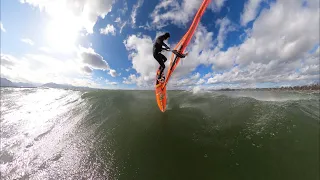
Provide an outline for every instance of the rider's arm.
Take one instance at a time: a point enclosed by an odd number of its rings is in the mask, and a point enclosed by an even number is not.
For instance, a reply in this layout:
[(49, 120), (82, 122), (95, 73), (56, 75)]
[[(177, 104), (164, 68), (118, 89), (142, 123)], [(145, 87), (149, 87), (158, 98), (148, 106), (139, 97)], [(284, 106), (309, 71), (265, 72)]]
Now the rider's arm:
[(170, 49), (163, 41), (163, 37), (161, 36), (159, 37), (158, 37), (156, 41), (158, 41), (156, 42), (162, 46), (160, 47), (164, 46), (167, 48), (162, 48), (163, 50)]
[(161, 44), (167, 48), (163, 48), (166, 50), (166, 49), (170, 49), (170, 47), (168, 47), (163, 41), (162, 43), (164, 44)]

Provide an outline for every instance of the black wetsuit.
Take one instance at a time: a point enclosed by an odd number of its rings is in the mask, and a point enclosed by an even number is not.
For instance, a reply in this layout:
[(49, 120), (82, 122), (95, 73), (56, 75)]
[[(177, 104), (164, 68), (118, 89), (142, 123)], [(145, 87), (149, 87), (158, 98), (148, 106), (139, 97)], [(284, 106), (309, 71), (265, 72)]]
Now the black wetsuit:
[[(160, 71), (159, 78), (163, 72), (165, 68), (165, 64), (164, 64), (167, 60), (167, 59), (162, 53), (161, 55), (161, 51), (167, 48), (167, 49), (171, 49), (163, 42), (165, 40), (165, 36), (164, 35), (157, 37), (157, 38), (153, 46), (153, 57), (157, 60), (160, 65)], [(161, 47), (163, 46), (167, 47), (165, 48)]]

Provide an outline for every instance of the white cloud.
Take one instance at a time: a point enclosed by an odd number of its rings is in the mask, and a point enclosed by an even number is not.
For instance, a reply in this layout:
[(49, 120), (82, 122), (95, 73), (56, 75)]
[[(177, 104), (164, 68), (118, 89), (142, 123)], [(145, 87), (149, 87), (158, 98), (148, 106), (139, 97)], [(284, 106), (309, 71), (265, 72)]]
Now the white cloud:
[(208, 73), (204, 75), (203, 78), (206, 79), (212, 76), (212, 74), (210, 73)]
[(133, 66), (131, 67), (134, 69), (140, 74), (143, 76), (148, 76), (151, 74), (150, 69), (156, 69), (156, 65), (158, 64), (156, 60), (152, 60), (154, 59), (152, 53), (153, 42), (151, 38), (148, 36), (144, 36), (130, 35), (124, 42), (126, 49), (130, 52), (130, 56), (129, 56), (132, 61)]
[(117, 74), (116, 70), (110, 68), (110, 67), (106, 60), (99, 54), (94, 51), (95, 50), (91, 48), (85, 49), (87, 48), (81, 48), (78, 53), (82, 64), (86, 67), (85, 72), (89, 72), (91, 71), (87, 68), (90, 68), (92, 72), (94, 70), (99, 70), (108, 71), (108, 75), (109, 74), (113, 77), (119, 76), (121, 74)]
[(218, 48), (220, 48), (220, 49), (224, 47), (224, 42), (226, 37), (228, 33), (236, 30), (235, 26), (233, 25), (229, 19), (225, 17), (226, 18), (220, 19), (218, 19), (216, 23), (218, 25), (220, 25), (220, 27), (217, 39), (218, 41)]
[[(84, 28), (86, 29), (88, 33), (93, 33), (93, 27), (99, 17), (103, 18), (111, 11), (114, 0), (68, 0), (53, 1), (49, 0), (20, 0), (21, 3), (27, 3), (35, 7), (39, 7), (39, 9), (46, 12), (53, 18), (57, 20), (63, 20), (67, 19), (69, 23), (73, 23), (73, 26), (77, 26), (77, 29)], [(68, 28), (67, 26), (63, 28)]]
[(191, 77), (190, 79), (193, 80), (198, 80), (200, 77), (200, 73), (198, 72), (192, 76)]
[(121, 18), (119, 17), (118, 16), (114, 22), (118, 23), (121, 22)]
[(42, 54), (27, 54), (21, 57), (15, 57), (11, 55), (5, 54), (1, 54), (1, 77), (4, 77), (16, 82), (23, 82), (44, 83), (53, 82), (63, 84), (71, 84), (77, 86), (85, 86), (98, 87), (99, 85), (92, 81), (90, 76), (85, 75), (81, 67), (83, 65), (78, 61), (74, 59), (64, 58), (57, 58), (50, 56)]
[(152, 51), (153, 43), (151, 37), (147, 36), (131, 35), (124, 42), (124, 44), (126, 48), (129, 52), (129, 58), (131, 59), (132, 63), (132, 68), (136, 70), (136, 71), (140, 76), (138, 77), (134, 75), (130, 76), (127, 80), (125, 80), (126, 83), (131, 82), (135, 82), (140, 86), (146, 86), (147, 84), (151, 85), (153, 80), (154, 80), (156, 73), (157, 66), (159, 66), (157, 61), (153, 58)]
[(125, 14), (128, 10), (128, 6), (127, 1), (124, 0), (124, 7), (120, 9), (117, 10), (120, 11), (124, 16)]
[(198, 79), (200, 80), (196, 83), (196, 85), (200, 85), (205, 83), (206, 81), (205, 80), (201, 78), (202, 79)]
[(138, 10), (142, 5), (144, 1), (145, 0), (138, 0), (137, 4), (134, 5), (133, 8), (131, 15), (131, 20), (133, 27), (135, 26), (136, 22), (136, 18), (138, 11)]
[(211, 52), (213, 55), (208, 59), (210, 63), (213, 63), (213, 69), (216, 70), (220, 70), (227, 69), (231, 68), (234, 64), (235, 61), (237, 57), (238, 49), (237, 47), (232, 47), (227, 50), (229, 51), (220, 51), (216, 53), (215, 52)]
[(126, 21), (122, 23), (120, 27), (120, 33), (122, 33), (123, 28), (126, 26), (127, 22), (128, 21)]
[[(168, 0), (164, 1), (160, 1), (160, 3), (156, 5), (155, 9), (154, 10), (151, 14), (152, 22), (152, 26), (153, 26), (159, 29), (167, 25), (169, 24), (167, 23), (183, 26), (191, 20), (199, 8), (202, 2), (203, 1), (195, 0), (183, 0), (180, 4), (178, 1), (174, 0)], [(220, 10), (223, 6), (226, 0), (214, 0), (216, 1), (211, 1), (211, 4), (207, 7), (215, 12), (221, 11)], [(149, 24), (147, 24), (145, 28), (149, 29), (151, 28)]]
[(13, 67), (18, 63), (18, 60), (13, 56), (6, 54), (1, 54), (1, 65), (2, 67), (11, 69)]
[(195, 0), (184, 0), (180, 5), (177, 1), (173, 0), (168, 0), (166, 1), (162, 1), (157, 5), (156, 6), (154, 10), (151, 14), (151, 18), (153, 19), (152, 24), (158, 28), (164, 27), (165, 26), (170, 22), (171, 24), (182, 25), (186, 24), (187, 22), (191, 20), (191, 19), (198, 9), (200, 7), (201, 1)]
[[(237, 54), (237, 58), (236, 62), (242, 65), (246, 65), (252, 61), (257, 62), (267, 63), (275, 59), (279, 62), (296, 61), (304, 57), (309, 50), (313, 48), (315, 44), (319, 44), (319, 8), (310, 6), (309, 8), (302, 7), (300, 1), (279, 1), (271, 5), (270, 10), (264, 9), (254, 23), (252, 31), (250, 35), (243, 44), (239, 45), (239, 51)], [(314, 3), (316, 0), (312, 0)]]
[[(265, 64), (273, 65), (273, 69), (269, 69), (265, 73), (273, 74), (284, 71), (284, 69), (291, 72), (295, 72), (295, 68), (304, 68), (297, 65), (301, 59), (306, 59), (306, 61), (316, 63), (315, 58), (308, 57), (308, 52), (317, 44), (319, 44), (319, 18), (318, 9), (311, 6), (308, 8), (304, 7), (303, 8), (299, 2), (279, 1), (272, 4), (270, 9), (264, 9), (254, 22), (253, 27), (248, 33), (246, 38), (243, 43), (237, 46), (229, 47), (228, 51), (222, 51), (218, 48), (204, 51), (208, 58), (206, 64), (213, 64), (213, 70), (216, 71), (231, 69), (233, 65), (238, 64), (241, 71), (246, 69), (251, 63), (261, 66)], [(315, 1), (309, 1), (310, 4), (317, 2)], [(271, 79), (267, 76), (263, 76), (267, 79)]]
[(148, 21), (145, 25), (141, 25), (138, 27), (146, 30), (152, 30), (153, 28), (149, 23)]
[(201, 81), (199, 80), (200, 76), (200, 73), (198, 72), (192, 75), (190, 76), (192, 77), (187, 77), (177, 81), (172, 81), (174, 82), (170, 84), (174, 84), (171, 86), (176, 86), (180, 87), (185, 86), (193, 86), (199, 83), (201, 84), (202, 79)]
[(121, 17), (117, 17), (115, 21), (116, 22), (118, 27), (120, 30), (119, 31), (121, 35), (123, 28), (127, 25), (128, 21), (122, 21)]
[(86, 73), (91, 74), (93, 71), (90, 67), (86, 66), (85, 66), (81, 69)]
[(102, 34), (106, 35), (110, 33), (111, 34), (114, 36), (115, 36), (116, 30), (114, 26), (109, 24), (104, 28), (101, 28), (100, 30), (100, 34)]
[(111, 69), (110, 68), (109, 74), (113, 77), (114, 77), (118, 76), (117, 72), (115, 71), (117, 70)]
[(200, 92), (201, 91), (201, 87), (199, 86), (195, 86), (194, 88), (193, 86), (192, 92), (195, 94)]
[(2, 22), (0, 22), (0, 25), (1, 31), (6, 32), (6, 29), (4, 27)]
[(104, 60), (102, 56), (94, 51), (92, 48), (87, 48), (89, 49), (82, 48), (81, 52), (80, 53), (80, 57), (83, 63), (94, 69), (106, 70), (110, 70), (110, 68), (106, 60)]
[(213, 0), (209, 6), (209, 8), (213, 10), (215, 12), (219, 12), (224, 5), (224, 3), (227, 1), (225, 0), (214, 0), (214, 2)]
[(47, 47), (40, 47), (39, 50), (46, 53), (52, 53), (53, 52), (52, 49), (51, 49)]
[(208, 86), (209, 85), (201, 86), (203, 89), (204, 90), (216, 90), (229, 88), (230, 89), (236, 89), (251, 88), (255, 88), (257, 87), (256, 84), (248, 83), (219, 83), (221, 84), (216, 84)]
[(128, 78), (124, 77), (123, 80), (123, 84), (136, 84), (137, 82), (137, 78), (135, 74), (130, 74), (130, 76)]
[[(318, 62), (317, 50), (313, 55), (309, 55), (309, 51), (317, 44), (319, 44), (319, 23), (318, 4), (315, 0), (309, 1), (308, 7), (302, 7), (300, 2), (280, 0), (270, 5), (270, 9), (264, 9), (253, 23), (253, 28), (247, 31), (247, 36), (242, 44), (230, 47), (226, 51), (222, 50), (226, 38), (229, 32), (236, 30), (235, 25), (226, 18), (217, 21), (217, 25), (221, 25), (216, 40), (214, 40), (212, 32), (208, 32), (206, 28), (200, 24), (190, 44), (187, 49), (190, 53), (179, 65), (175, 71), (168, 85), (174, 87), (198, 85), (202, 85), (206, 82), (212, 84), (216, 87), (230, 83), (233, 84), (232, 87), (242, 87), (238, 84), (248, 87), (261, 82), (293, 82), (297, 81), (302, 82), (312, 81), (319, 78)], [(132, 60), (133, 68), (138, 72), (124, 79), (125, 83), (137, 84), (138, 86), (153, 87), (155, 72), (158, 65), (155, 61), (145, 61), (145, 59), (153, 59), (152, 54), (152, 37), (140, 35), (132, 35), (124, 42)], [(200, 64), (212, 66), (213, 71), (201, 78), (203, 79), (192, 80), (188, 77)], [(158, 5), (158, 9), (181, 7), (178, 3), (169, 1), (163, 1)], [(167, 55), (168, 61), (165, 66), (168, 67), (170, 56)]]
[(319, 71), (320, 67), (319, 64), (313, 64), (315, 65), (311, 65), (305, 66), (305, 67), (301, 69), (301, 74), (304, 75), (318, 75), (319, 78), (320, 69)]
[(320, 55), (320, 46), (318, 46), (317, 51), (316, 49), (315, 55), (318, 56)]
[(114, 86), (119, 84), (116, 82), (111, 82), (107, 79), (106, 78), (105, 83), (108, 85), (113, 85)]
[(21, 39), (21, 41), (32, 46), (34, 45), (34, 42), (30, 39), (26, 38), (22, 38), (24, 39)]
[[(98, 88), (104, 88), (106, 84), (104, 83), (99, 83), (93, 79), (92, 73), (94, 69), (100, 69), (104, 70), (109, 68), (109, 73), (115, 73), (100, 56), (91, 49), (79, 49), (80, 57), (63, 57), (59, 55), (55, 57), (55, 55), (51, 54), (26, 54), (21, 57), (15, 57), (11, 55), (7, 54), (1, 54), (1, 77), (4, 77), (16, 82), (30, 82), (43, 84), (44, 83), (52, 82), (62, 84), (70, 84), (76, 86), (84, 86)], [(116, 82), (110, 82), (109, 85), (116, 85)]]
[(301, 64), (293, 62), (290, 64), (278, 64), (274, 61), (272, 61), (268, 64), (256, 63), (252, 63), (248, 66), (244, 68), (235, 67), (231, 69), (231, 70), (221, 74), (214, 74), (212, 78), (208, 79), (207, 83), (211, 84), (224, 83), (255, 83), (270, 82), (277, 83), (282, 82), (305, 81), (310, 81), (319, 79), (319, 65), (305, 66), (307, 67), (302, 68), (300, 72), (296, 72), (294, 69), (304, 67)]
[(243, 14), (241, 16), (241, 24), (242, 26), (246, 26), (248, 22), (249, 22), (255, 19), (258, 12), (258, 10), (260, 3), (264, 0), (248, 0), (244, 7), (243, 12)]
[(58, 53), (53, 52), (49, 49), (50, 53), (45, 53), (41, 52), (41, 50), (39, 54), (26, 54), (20, 57), (15, 57), (11, 55), (5, 54), (1, 54), (1, 77), (5, 77), (9, 79), (14, 81), (25, 82), (44, 83), (53, 82), (61, 84), (71, 84), (75, 86), (86, 86), (99, 88), (103, 88), (104, 84), (100, 84), (93, 80), (92, 73), (95, 70), (101, 70), (106, 71), (113, 76), (117, 75), (116, 71), (110, 68), (110, 67), (105, 59), (91, 48), (87, 49), (81, 47), (71, 54), (66, 55)]

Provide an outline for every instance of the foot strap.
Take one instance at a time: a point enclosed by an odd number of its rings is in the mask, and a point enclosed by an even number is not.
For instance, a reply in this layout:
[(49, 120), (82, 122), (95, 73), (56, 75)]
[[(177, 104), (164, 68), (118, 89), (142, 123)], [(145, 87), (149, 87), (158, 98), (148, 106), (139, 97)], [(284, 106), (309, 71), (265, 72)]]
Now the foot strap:
[(182, 54), (176, 50), (172, 50), (172, 52), (176, 55), (181, 58), (184, 58), (185, 56), (186, 55)]

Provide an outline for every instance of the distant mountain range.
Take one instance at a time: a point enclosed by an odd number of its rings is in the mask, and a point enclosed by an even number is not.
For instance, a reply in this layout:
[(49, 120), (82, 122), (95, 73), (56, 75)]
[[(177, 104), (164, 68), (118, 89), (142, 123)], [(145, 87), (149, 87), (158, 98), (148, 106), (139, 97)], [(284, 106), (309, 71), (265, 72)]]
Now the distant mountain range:
[(50, 82), (52, 83), (47, 83), (40, 86), (41, 87), (56, 88), (64, 88), (62, 89), (74, 88), (74, 86), (66, 84), (58, 84), (54, 83)]
[(84, 89), (92, 89), (92, 88), (79, 86), (75, 86), (66, 84), (58, 84), (54, 83), (50, 82), (52, 83), (47, 83), (40, 86), (41, 87), (55, 88), (64, 89), (75, 89), (79, 90)]
[(17, 82), (13, 82), (5, 78), (0, 78), (0, 86), (3, 87), (36, 87), (36, 85), (28, 83)]
[(27, 83), (17, 82), (13, 82), (5, 78), (0, 78), (0, 86), (3, 87), (20, 87), (31, 88), (35, 87), (50, 88), (67, 89), (79, 90), (83, 90), (92, 89), (88, 87), (79, 87), (66, 84), (60, 84), (52, 83), (47, 83), (42, 85), (38, 85)]

